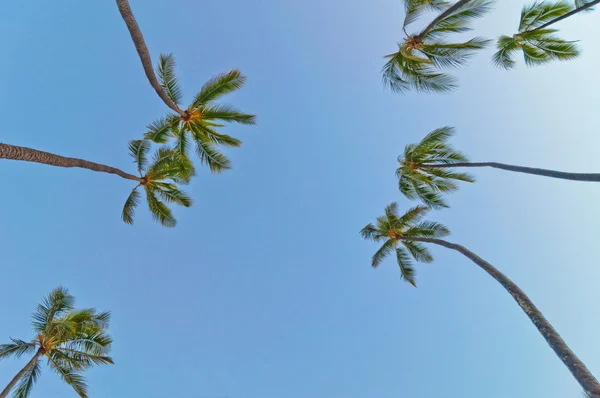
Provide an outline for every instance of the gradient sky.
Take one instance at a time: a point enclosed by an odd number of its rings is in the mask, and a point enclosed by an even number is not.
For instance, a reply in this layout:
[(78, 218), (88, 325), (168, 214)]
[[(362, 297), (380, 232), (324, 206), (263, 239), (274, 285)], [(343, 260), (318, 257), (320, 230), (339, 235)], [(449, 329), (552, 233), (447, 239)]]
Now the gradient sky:
[[(461, 89), (452, 95), (396, 95), (384, 89), (379, 79), (384, 54), (396, 51), (403, 15), (401, 0), (360, 1), (356, 0), (252, 1), (130, 0), (155, 61), (160, 52), (175, 52), (184, 93), (188, 101), (210, 76), (237, 67), (249, 77), (246, 87), (226, 100), (259, 117), (257, 127), (229, 126), (227, 132), (244, 140), (244, 147), (228, 151), (235, 169), (215, 177), (203, 168), (188, 189), (196, 201), (191, 209), (175, 209), (180, 224), (173, 230), (160, 227), (141, 206), (134, 227), (120, 222), (120, 211), (133, 183), (111, 175), (10, 161), (0, 162), (3, 185), (1, 227), (2, 258), (0, 338), (33, 338), (29, 316), (42, 297), (59, 284), (68, 287), (82, 305), (112, 310), (115, 366), (93, 369), (87, 373), (91, 397), (198, 398), (353, 398), (444, 397), (487, 398), (578, 397), (581, 389), (509, 295), (494, 280), (462, 256), (434, 247), (435, 263), (417, 266), (417, 290), (402, 281), (393, 258), (377, 270), (370, 269), (370, 257), (378, 247), (359, 238), (358, 230), (381, 214), (388, 202), (398, 201), (402, 209), (413, 205), (399, 194), (394, 174), (399, 151), (434, 128), (449, 125), (459, 129), (453, 143), (475, 160), (496, 161), (571, 171), (600, 171), (597, 105), (600, 79), (594, 71), (600, 61), (598, 12), (575, 17), (561, 24), (563, 38), (582, 39), (583, 56), (576, 61), (529, 69), (520, 62), (511, 73), (492, 68), (489, 49), (460, 71)], [(3, 77), (1, 141), (135, 170), (126, 150), (128, 140), (139, 138), (147, 124), (167, 111), (149, 85), (114, 1), (37, 0), (3, 3), (0, 19), (0, 73)], [(451, 208), (430, 216), (453, 230), (450, 240), (467, 246), (512, 278), (533, 300), (593, 373), (600, 377), (598, 266), (597, 258), (600, 185), (560, 181), (493, 170), (477, 170), (478, 181), (450, 197)], [(495, 12), (476, 22), (477, 34), (490, 37), (515, 31), (523, 0), (498, 2)], [(62, 398), (76, 395), (45, 367), (32, 398)], [(9, 381), (26, 360), (0, 361), (1, 384)]]

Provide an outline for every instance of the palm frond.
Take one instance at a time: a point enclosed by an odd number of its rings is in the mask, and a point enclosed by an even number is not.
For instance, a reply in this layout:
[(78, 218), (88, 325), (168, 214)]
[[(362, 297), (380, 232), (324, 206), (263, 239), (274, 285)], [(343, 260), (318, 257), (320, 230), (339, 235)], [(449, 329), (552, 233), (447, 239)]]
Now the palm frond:
[(178, 118), (173, 115), (168, 115), (167, 117), (158, 119), (146, 127), (148, 131), (144, 134), (144, 140), (149, 140), (153, 142), (162, 144), (167, 142), (169, 138), (173, 136), (173, 130), (176, 126), (178, 122)]
[(140, 195), (136, 188), (132, 190), (124, 205), (122, 213), (122, 221), (128, 224), (133, 224), (134, 220), (133, 218), (135, 209), (139, 204), (140, 199)]
[(193, 108), (197, 108), (203, 105), (205, 105), (225, 95), (241, 88), (244, 84), (246, 80), (246, 77), (242, 75), (240, 71), (236, 69), (232, 70), (232, 71), (215, 76), (205, 83), (201, 90), (196, 96), (192, 106)]
[(489, 40), (477, 37), (466, 42), (460, 43), (453, 43), (449, 44), (436, 42), (422, 45), (419, 49), (419, 51), (426, 55), (438, 68), (443, 68), (458, 67), (463, 65), (474, 55), (476, 50), (484, 49), (489, 44)]
[(37, 381), (41, 373), (40, 363), (36, 362), (34, 365), (28, 368), (21, 378), (17, 387), (14, 392), (13, 397), (16, 398), (27, 398), (29, 395), (33, 386)]
[(193, 201), (187, 194), (181, 191), (177, 188), (175, 184), (169, 183), (156, 182), (154, 184), (157, 188), (156, 192), (158, 193), (159, 197), (167, 203), (174, 203), (186, 207), (190, 207)]
[(388, 239), (373, 256), (372, 259), (371, 264), (373, 268), (378, 267), (383, 260), (390, 254), (395, 250), (396, 242), (391, 239)]
[(68, 367), (63, 365), (59, 363), (49, 355), (47, 357), (49, 366), (58, 374), (60, 375), (64, 382), (71, 386), (75, 391), (81, 398), (87, 398), (88, 396), (87, 391), (88, 387), (83, 376)]
[(159, 81), (165, 93), (175, 104), (180, 105), (182, 96), (182, 92), (176, 76), (174, 70), (176, 62), (173, 54), (161, 54), (159, 60), (157, 71)]
[(497, 67), (499, 67), (507, 70), (512, 68), (515, 66), (515, 62), (513, 58), (513, 53), (519, 50), (520, 46), (516, 38), (503, 35), (499, 37), (497, 43), (497, 47), (498, 51), (494, 55), (492, 59), (493, 64)]
[(429, 263), (433, 261), (433, 258), (429, 251), (425, 246), (418, 242), (407, 240), (402, 240), (402, 243), (406, 248), (412, 257), (418, 262)]
[(402, 93), (411, 90), (419, 92), (434, 93), (440, 93), (454, 90), (457, 86), (456, 79), (450, 75), (436, 71), (433, 62), (426, 58), (413, 57), (409, 55), (402, 49), (396, 53), (387, 55), (388, 60), (382, 69), (382, 78), (385, 86), (395, 92)]
[(147, 204), (152, 215), (155, 220), (160, 222), (164, 227), (172, 228), (176, 226), (176, 220), (173, 216), (171, 210), (162, 202), (155, 196), (155, 189), (147, 185), (146, 190)]
[(187, 156), (188, 148), (188, 135), (185, 133), (181, 134), (178, 134), (176, 138), (174, 149), (179, 155), (183, 156)]
[(403, 225), (406, 225), (420, 221), (429, 211), (430, 209), (429, 207), (421, 206), (418, 206), (411, 208), (400, 217), (399, 216), (398, 222)]
[(5, 358), (12, 356), (19, 358), (23, 355), (29, 354), (33, 354), (37, 346), (34, 343), (28, 342), (18, 339), (11, 339), (12, 343), (4, 344), (0, 345), (0, 359)]
[(519, 31), (520, 33), (537, 28), (544, 24), (573, 10), (573, 5), (566, 1), (548, 2), (550, 1), (537, 1), (532, 4), (524, 6), (522, 10), (519, 26)]
[(227, 122), (235, 122), (243, 124), (256, 124), (256, 116), (251, 114), (246, 114), (241, 112), (235, 108), (229, 105), (221, 104), (216, 104), (214, 105), (206, 106), (202, 111), (203, 117), (207, 119), (221, 120)]
[(436, 222), (430, 221), (424, 221), (408, 229), (406, 233), (407, 236), (418, 237), (438, 238), (442, 238), (450, 235), (449, 229), (442, 224)]
[(423, 35), (422, 36), (423, 39), (436, 39), (442, 37), (446, 34), (451, 33), (458, 33), (471, 30), (469, 25), (473, 19), (482, 17), (492, 9), (491, 5), (493, 1), (489, 0), (473, 0), (458, 8), (443, 18), (439, 20), (433, 28)]
[(56, 317), (65, 312), (73, 309), (75, 298), (69, 294), (68, 290), (62, 287), (58, 287), (48, 294), (48, 295), (37, 308), (33, 315), (33, 323), (34, 329), (38, 332), (43, 332), (46, 328)]
[(367, 224), (360, 232), (360, 234), (363, 238), (363, 239), (376, 241), (380, 240), (381, 237), (379, 232), (377, 228), (371, 224)]
[(412, 23), (426, 11), (441, 11), (447, 8), (449, 2), (445, 0), (404, 0), (405, 16), (403, 26), (405, 27)]
[(145, 167), (147, 163), (147, 153), (149, 152), (151, 144), (145, 140), (134, 140), (130, 141), (128, 146), (129, 150), (130, 156), (132, 156), (139, 172), (142, 173), (142, 171)]
[(210, 170), (214, 173), (220, 173), (231, 168), (231, 161), (223, 154), (214, 148), (212, 144), (202, 137), (202, 132), (198, 129), (196, 125), (192, 125), (192, 129), (194, 132), (194, 138), (196, 145), (196, 152), (200, 159), (201, 163), (208, 165)]
[(232, 137), (228, 135), (219, 133), (204, 123), (195, 123), (195, 127), (197, 132), (201, 134), (205, 137), (211, 142), (218, 145), (222, 145), (232, 147), (238, 147), (242, 145), (242, 141), (236, 138)]
[(414, 268), (409, 256), (406, 251), (402, 248), (396, 248), (396, 252), (397, 262), (401, 271), (401, 275), (404, 280), (408, 282), (415, 287), (416, 287), (415, 277), (416, 275)]

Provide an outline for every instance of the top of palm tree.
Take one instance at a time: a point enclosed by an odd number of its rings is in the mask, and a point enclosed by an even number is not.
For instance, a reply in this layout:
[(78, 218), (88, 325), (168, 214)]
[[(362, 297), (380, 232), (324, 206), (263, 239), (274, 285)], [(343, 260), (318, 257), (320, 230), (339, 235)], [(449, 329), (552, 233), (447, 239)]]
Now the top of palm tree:
[(150, 163), (148, 159), (148, 154), (151, 145), (149, 141), (141, 140), (130, 141), (129, 151), (136, 164), (142, 180), (132, 191), (125, 203), (122, 214), (122, 218), (125, 223), (133, 224), (133, 213), (139, 203), (140, 195), (137, 189), (142, 186), (146, 193), (147, 204), (155, 220), (159, 221), (163, 226), (170, 227), (176, 226), (176, 220), (167, 204), (173, 203), (186, 207), (192, 206), (192, 199), (178, 188), (178, 184), (187, 184), (195, 174), (195, 170), (191, 161), (174, 150), (166, 147), (159, 148), (155, 153)]
[[(95, 365), (113, 364), (112, 358), (108, 356), (112, 340), (106, 331), (109, 325), (110, 317), (110, 312), (97, 312), (94, 308), (80, 309), (74, 309), (75, 299), (66, 289), (59, 287), (51, 292), (38, 306), (33, 315), (33, 326), (36, 336), (31, 342), (18, 339), (11, 339), (12, 343), (0, 345), (0, 359), (14, 356), (18, 358), (24, 355), (31, 355), (38, 354), (46, 358), (48, 366), (53, 370), (83, 398), (87, 398), (87, 385), (81, 372), (90, 368)], [(39, 377), (41, 370), (40, 362), (36, 364), (27, 370), (21, 379), (14, 393), (15, 398), (26, 398)]]
[[(237, 69), (226, 73), (218, 75), (206, 82), (185, 111), (185, 116), (177, 114), (169, 114), (149, 125), (145, 138), (157, 143), (166, 143), (171, 139), (175, 139), (174, 149), (181, 154), (187, 156), (189, 144), (189, 137), (194, 141), (197, 153), (202, 163), (208, 165), (212, 172), (218, 173), (230, 168), (231, 164), (230, 160), (217, 149), (218, 145), (238, 147), (242, 144), (240, 140), (217, 131), (218, 128), (224, 127), (224, 123), (256, 124), (256, 116), (244, 113), (229, 105), (214, 103), (225, 95), (238, 90), (244, 85), (246, 78)], [(176, 104), (181, 104), (183, 96), (181, 89), (174, 71), (175, 61), (173, 54), (161, 55), (157, 71), (159, 81), (166, 95)]]
[[(448, 1), (436, 0), (405, 0), (405, 17), (403, 27), (406, 36), (402, 42), (398, 44), (399, 50), (395, 53), (386, 55), (387, 61), (382, 70), (384, 84), (395, 92), (403, 93), (409, 90), (414, 90), (420, 92), (442, 92), (456, 89), (456, 79), (442, 70), (462, 66), (471, 58), (475, 51), (484, 48), (490, 41), (477, 37), (461, 43), (449, 43), (443, 40), (450, 34), (465, 32), (471, 30), (469, 26), (471, 20), (482, 16), (490, 10), (491, 0), (461, 0), (452, 5)], [(406, 28), (427, 10), (441, 11), (440, 15), (436, 18), (425, 28), (418, 33), (408, 34)]]
[(448, 207), (443, 198), (443, 194), (455, 191), (459, 188), (456, 181), (475, 182), (474, 177), (466, 173), (457, 173), (448, 168), (428, 168), (422, 166), (435, 165), (449, 165), (468, 161), (467, 157), (447, 143), (448, 139), (455, 134), (455, 129), (451, 127), (443, 127), (434, 130), (427, 134), (419, 143), (407, 145), (404, 150), (403, 154), (398, 157), (399, 166), (396, 172), (399, 182), (399, 189), (408, 199), (419, 199), (427, 205), (433, 208)]
[[(368, 224), (360, 231), (362, 238), (383, 243), (379, 250), (373, 255), (371, 264), (375, 269), (389, 255), (395, 251), (397, 261), (403, 279), (416, 287), (414, 267), (411, 258), (418, 262), (428, 263), (434, 261), (428, 249), (420, 243), (409, 239), (414, 238), (441, 238), (449, 235), (450, 231), (441, 224), (429, 221), (421, 221), (431, 208), (423, 206), (418, 206), (410, 209), (400, 217), (398, 212), (397, 203), (393, 202), (385, 208), (385, 214), (377, 219), (376, 224)], [(400, 242), (401, 246), (397, 247)]]
[(517, 51), (522, 51), (527, 66), (534, 66), (544, 64), (554, 60), (564, 61), (572, 59), (578, 56), (580, 52), (575, 42), (564, 40), (554, 34), (559, 31), (548, 27), (552, 24), (581, 11), (590, 11), (595, 0), (577, 0), (573, 3), (565, 0), (553, 2), (547, 1), (535, 2), (522, 8), (518, 32), (512, 36), (501, 36), (497, 42), (497, 51), (493, 57), (493, 63), (499, 68), (510, 69), (515, 66), (514, 55)]

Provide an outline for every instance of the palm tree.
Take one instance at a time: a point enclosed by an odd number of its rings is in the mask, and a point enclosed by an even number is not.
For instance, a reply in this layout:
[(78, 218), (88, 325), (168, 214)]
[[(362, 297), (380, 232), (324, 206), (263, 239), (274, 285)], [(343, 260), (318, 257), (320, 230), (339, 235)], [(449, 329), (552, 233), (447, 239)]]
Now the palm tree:
[[(233, 107), (228, 105), (214, 103), (217, 99), (242, 87), (247, 79), (237, 70), (233, 70), (227, 73), (220, 74), (206, 82), (191, 104), (185, 109), (185, 116), (170, 114), (156, 121), (149, 125), (145, 138), (157, 143), (165, 143), (171, 138), (175, 139), (175, 150), (183, 156), (187, 156), (190, 137), (194, 141), (197, 153), (202, 163), (207, 164), (212, 172), (219, 173), (231, 167), (231, 161), (214, 147), (218, 145), (237, 147), (241, 146), (241, 141), (228, 135), (217, 132), (216, 128), (224, 127), (222, 123), (236, 122), (243, 124), (255, 124), (255, 115), (242, 113)], [(168, 97), (176, 104), (181, 104), (182, 92), (174, 72), (175, 62), (173, 55), (161, 55), (157, 70), (160, 82)]]
[(523, 52), (525, 62), (529, 67), (547, 63), (554, 60), (570, 60), (581, 54), (575, 42), (563, 40), (554, 34), (559, 30), (548, 28), (552, 25), (564, 19), (583, 11), (589, 11), (594, 5), (599, 4), (600, 0), (575, 0), (574, 4), (564, 1), (560, 1), (552, 3), (546, 1), (536, 2), (522, 9), (518, 32), (512, 36), (501, 36), (497, 42), (497, 51), (493, 57), (493, 62), (496, 66), (506, 69), (511, 69), (516, 65), (513, 57), (514, 53), (520, 50)]
[(51, 292), (38, 306), (33, 315), (33, 325), (36, 335), (33, 340), (27, 341), (11, 338), (12, 343), (0, 345), (0, 360), (12, 356), (19, 358), (24, 355), (33, 355), (29, 361), (17, 374), (0, 394), (0, 398), (6, 398), (11, 390), (17, 386), (13, 394), (14, 398), (24, 398), (28, 397), (41, 372), (40, 358), (46, 357), (47, 365), (55, 372), (83, 398), (87, 397), (87, 385), (81, 373), (95, 365), (113, 364), (112, 358), (108, 356), (112, 340), (107, 333), (110, 317), (110, 312), (96, 312), (94, 308), (74, 309), (75, 298), (65, 289), (60, 287)]
[(423, 206), (414, 207), (401, 216), (398, 214), (396, 202), (386, 206), (385, 214), (377, 219), (376, 225), (368, 224), (361, 231), (362, 237), (382, 244), (373, 257), (371, 263), (373, 267), (377, 267), (387, 256), (395, 252), (397, 261), (403, 278), (415, 286), (415, 275), (411, 258), (418, 262), (431, 262), (433, 258), (424, 243), (434, 244), (457, 251), (472, 261), (496, 280), (514, 299), (529, 318), (550, 346), (571, 372), (584, 390), (592, 394), (600, 394), (600, 384), (583, 363), (570, 349), (553, 327), (529, 298), (516, 284), (489, 263), (463, 246), (441, 239), (449, 234), (449, 230), (441, 224), (421, 220), (431, 208)]
[(121, 15), (129, 31), (139, 56), (147, 78), (149, 82), (156, 92), (166, 105), (181, 116), (185, 117), (186, 113), (182, 110), (168, 97), (159, 83), (154, 73), (152, 61), (143, 36), (130, 7), (128, 0), (116, 0), (117, 5)]
[(192, 206), (192, 199), (178, 188), (177, 184), (187, 184), (195, 173), (194, 167), (190, 161), (172, 149), (163, 147), (156, 151), (150, 164), (148, 162), (147, 155), (150, 149), (150, 142), (143, 140), (130, 141), (129, 148), (130, 154), (135, 160), (142, 180), (132, 191), (125, 203), (122, 214), (122, 218), (125, 223), (133, 224), (133, 217), (134, 209), (139, 205), (140, 195), (137, 188), (143, 187), (146, 193), (147, 205), (155, 220), (159, 221), (164, 227), (176, 227), (176, 220), (166, 203), (172, 203), (187, 207)]
[(405, 147), (403, 154), (398, 157), (399, 166), (396, 172), (399, 182), (399, 189), (408, 199), (419, 199), (430, 207), (437, 208), (447, 207), (441, 194), (452, 192), (458, 189), (457, 181), (474, 182), (474, 177), (469, 174), (456, 172), (452, 169), (459, 168), (490, 167), (510, 171), (574, 181), (600, 182), (600, 173), (574, 173), (552, 170), (519, 166), (495, 162), (469, 162), (466, 156), (449, 145), (447, 141), (456, 131), (451, 127), (444, 127), (432, 131), (422, 140), (417, 144), (411, 144)]
[[(454, 77), (439, 70), (458, 67), (465, 64), (475, 51), (485, 47), (490, 41), (479, 37), (460, 43), (447, 43), (442, 39), (449, 34), (470, 31), (469, 24), (470, 20), (480, 17), (490, 10), (490, 0), (460, 0), (450, 7), (448, 2), (444, 0), (405, 0), (405, 17), (403, 28), (406, 35), (397, 52), (385, 56), (388, 60), (382, 70), (384, 84), (393, 91), (403, 93), (411, 89), (422, 92), (441, 92), (456, 89), (456, 81)], [(443, 11), (430, 24), (418, 33), (408, 34), (406, 30), (407, 26), (413, 22), (426, 10)]]
[(148, 206), (155, 219), (165, 226), (172, 227), (177, 223), (171, 212), (164, 202), (180, 204), (186, 207), (191, 206), (192, 200), (177, 188), (177, 184), (183, 184), (188, 183), (195, 172), (192, 163), (172, 150), (165, 148), (158, 149), (150, 165), (147, 160), (147, 154), (150, 148), (150, 142), (138, 140), (130, 143), (129, 150), (137, 165), (139, 176), (132, 175), (116, 168), (76, 158), (65, 157), (50, 153), (29, 148), (0, 143), (0, 159), (7, 159), (41, 163), (53, 166), (69, 168), (76, 167), (104, 173), (115, 174), (123, 178), (138, 182), (125, 204), (122, 217), (126, 223), (133, 223), (133, 211), (139, 202), (139, 194), (136, 189), (142, 186), (146, 189)]

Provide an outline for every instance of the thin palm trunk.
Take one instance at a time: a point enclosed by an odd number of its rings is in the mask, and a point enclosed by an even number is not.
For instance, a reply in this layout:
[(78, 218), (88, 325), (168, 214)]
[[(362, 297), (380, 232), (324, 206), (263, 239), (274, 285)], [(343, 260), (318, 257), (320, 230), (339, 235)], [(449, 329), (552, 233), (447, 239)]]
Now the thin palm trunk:
[(600, 173), (574, 173), (552, 170), (519, 166), (512, 165), (494, 162), (463, 162), (459, 163), (439, 164), (424, 164), (416, 166), (421, 169), (436, 168), (474, 167), (489, 167), (516, 172), (568, 180), (575, 181), (600, 182)]
[(29, 148), (0, 143), (0, 159), (7, 159), (41, 163), (53, 166), (70, 168), (71, 167), (85, 168), (93, 171), (119, 175), (125, 179), (143, 182), (143, 179), (130, 174), (116, 168), (88, 161), (76, 158), (65, 157)]
[(142, 33), (136, 21), (129, 4), (128, 0), (116, 0), (117, 5), (121, 15), (126, 24), (139, 56), (148, 80), (158, 95), (168, 107), (179, 114), (183, 117), (187, 117), (187, 113), (179, 108), (165, 93), (158, 81), (154, 72), (152, 61)]
[(444, 240), (432, 238), (409, 238), (403, 237), (400, 239), (436, 244), (459, 252), (474, 262), (490, 275), (508, 291), (526, 314), (550, 346), (571, 372), (580, 385), (593, 397), (600, 397), (600, 384), (587, 368), (583, 362), (574, 354), (561, 337), (529, 298), (515, 283), (489, 263), (464, 247), (460, 245), (448, 242)]
[(17, 383), (30, 368), (36, 364), (39, 358), (43, 353), (40, 348), (35, 355), (17, 374), (0, 394), (0, 398), (6, 398), (11, 390), (12, 390)]
[(458, 0), (454, 5), (450, 7), (435, 18), (424, 30), (419, 33), (417, 37), (421, 40), (442, 20), (454, 12), (473, 0)]
[(571, 11), (542, 25), (528, 32), (529, 33), (544, 29), (549, 26), (560, 21), (578, 13), (594, 6), (595, 5), (600, 3), (600, 0), (595, 0)]

